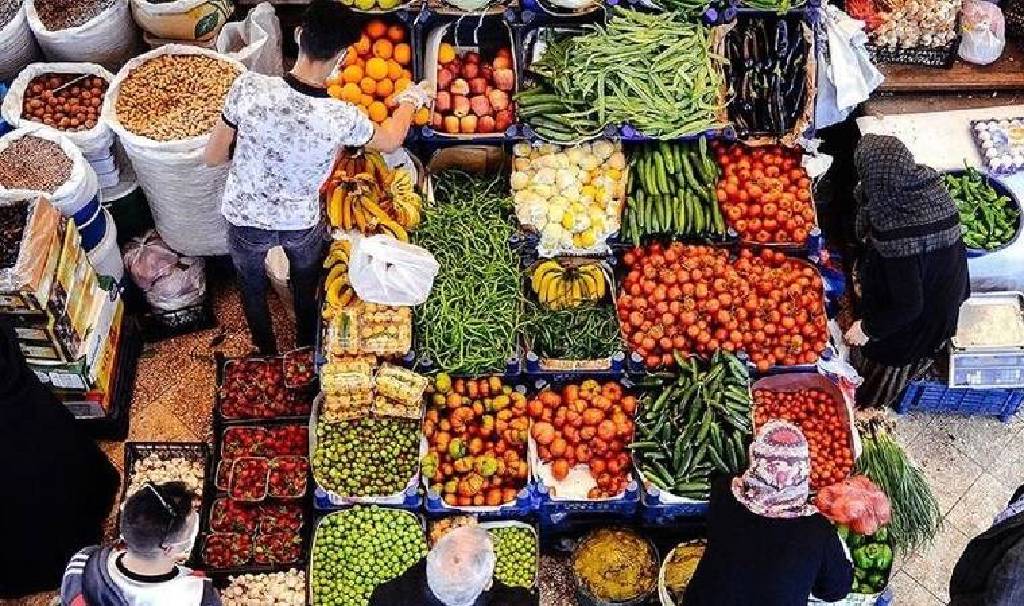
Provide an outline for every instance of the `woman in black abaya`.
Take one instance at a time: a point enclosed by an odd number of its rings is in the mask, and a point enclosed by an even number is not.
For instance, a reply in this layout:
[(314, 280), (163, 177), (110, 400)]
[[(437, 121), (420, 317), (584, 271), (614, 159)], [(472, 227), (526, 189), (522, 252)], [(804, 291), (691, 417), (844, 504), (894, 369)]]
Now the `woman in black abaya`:
[(76, 426), (72, 415), (27, 366), (8, 321), (0, 319), (0, 480), (4, 487), (0, 493), (0, 598), (13, 598), (57, 588), (68, 560), (80, 548), (101, 542), (104, 522), (112, 506), (119, 482), (119, 474), (95, 443)]

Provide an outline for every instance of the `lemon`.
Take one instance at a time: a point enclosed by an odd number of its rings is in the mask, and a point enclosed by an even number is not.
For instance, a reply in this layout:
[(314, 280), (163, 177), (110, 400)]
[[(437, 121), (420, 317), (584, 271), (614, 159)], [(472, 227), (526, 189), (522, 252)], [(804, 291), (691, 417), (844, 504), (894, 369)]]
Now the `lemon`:
[(593, 228), (585, 230), (579, 234), (573, 239), (578, 239), (579, 246), (585, 248), (590, 248), (596, 244), (596, 234)]
[(571, 230), (575, 223), (575, 216), (572, 210), (566, 210), (563, 215), (561, 219), (561, 224), (563, 228), (567, 230)]

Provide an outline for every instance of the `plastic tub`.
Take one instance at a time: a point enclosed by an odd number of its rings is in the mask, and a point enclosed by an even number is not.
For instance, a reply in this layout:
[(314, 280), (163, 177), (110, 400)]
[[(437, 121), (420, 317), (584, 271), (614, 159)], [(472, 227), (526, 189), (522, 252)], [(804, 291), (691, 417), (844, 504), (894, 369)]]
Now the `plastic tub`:
[(120, 283), (124, 277), (124, 270), (123, 259), (117, 241), (118, 232), (112, 216), (105, 208), (102, 212), (105, 217), (106, 228), (103, 236), (99, 242), (92, 250), (87, 252), (88, 257), (98, 275), (111, 277), (115, 282)]
[(90, 210), (92, 214), (87, 219), (81, 220), (74, 218), (75, 224), (78, 228), (81, 238), (81, 245), (86, 252), (90, 252), (97, 247), (108, 231), (107, 226), (109, 214), (96, 202), (91, 202), (79, 212), (75, 214), (75, 217), (82, 216), (83, 211)]
[[(1004, 184), (999, 180), (993, 176), (986, 176), (986, 182), (998, 195), (1007, 197), (1011, 202), (1018, 212), (1016, 220), (1016, 231), (1013, 237), (1001, 246), (991, 250), (971, 248), (966, 247), (966, 253), (968, 258), (976, 258), (995, 253), (1006, 249), (1016, 243), (1020, 237), (1022, 228), (1020, 215), (1021, 209), (1021, 204), (1016, 195)], [(943, 173), (961, 178), (968, 172), (964, 170), (954, 170)]]

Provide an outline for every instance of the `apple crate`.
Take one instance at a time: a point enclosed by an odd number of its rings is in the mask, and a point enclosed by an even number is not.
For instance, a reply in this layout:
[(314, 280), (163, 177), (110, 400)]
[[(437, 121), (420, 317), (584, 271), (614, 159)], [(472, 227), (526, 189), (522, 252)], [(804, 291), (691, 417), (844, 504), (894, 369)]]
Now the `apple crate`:
[[(431, 123), (421, 129), (424, 139), (488, 140), (503, 140), (516, 134), (513, 97), (518, 89), (515, 38), (511, 25), (500, 14), (439, 24), (426, 35), (423, 75), (438, 92), (431, 108)], [(442, 44), (446, 49), (454, 46), (455, 58), (448, 61), (442, 54)]]

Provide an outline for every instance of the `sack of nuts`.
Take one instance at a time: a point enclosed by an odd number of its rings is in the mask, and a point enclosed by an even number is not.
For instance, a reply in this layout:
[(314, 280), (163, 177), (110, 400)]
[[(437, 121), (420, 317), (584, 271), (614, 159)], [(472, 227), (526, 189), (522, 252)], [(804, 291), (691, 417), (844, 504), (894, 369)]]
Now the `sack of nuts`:
[(0, 138), (0, 200), (18, 200), (43, 194), (66, 216), (71, 216), (95, 198), (99, 192), (96, 174), (75, 144), (62, 134), (47, 126), (34, 124), (13, 131)]
[(103, 99), (114, 75), (100, 65), (87, 63), (33, 63), (24, 69), (11, 84), (10, 89), (0, 108), (0, 117), (16, 128), (36, 123), (42, 123), (61, 131), (89, 157), (109, 157), (114, 139), (109, 126), (99, 120)]
[(207, 167), (203, 160), (203, 153), (210, 134), (220, 117), (225, 97), (234, 81), (245, 68), (238, 61), (202, 48), (172, 44), (155, 49), (129, 61), (115, 77), (104, 101), (102, 118), (118, 136), (132, 162), (139, 184), (149, 201), (157, 230), (165, 242), (176, 251), (189, 257), (227, 254), (226, 224), (219, 210), (229, 166)]
[(139, 35), (131, 14), (128, 0), (24, 0), (24, 8), (29, 27), (47, 59), (53, 61), (83, 61), (100, 64), (108, 69), (115, 70), (138, 51)]

